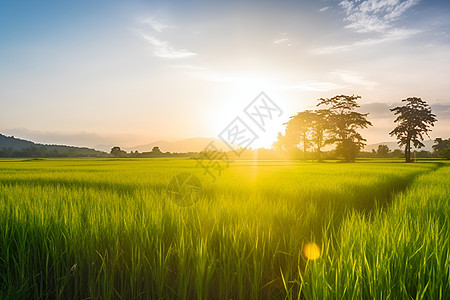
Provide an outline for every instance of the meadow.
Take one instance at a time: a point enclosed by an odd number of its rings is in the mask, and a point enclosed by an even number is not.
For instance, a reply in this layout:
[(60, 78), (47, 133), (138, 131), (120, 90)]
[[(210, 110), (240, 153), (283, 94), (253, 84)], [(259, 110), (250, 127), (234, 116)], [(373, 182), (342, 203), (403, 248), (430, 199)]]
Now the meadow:
[[(214, 181), (193, 160), (177, 159), (52, 159), (46, 160), (0, 160), (0, 299), (316, 299), (446, 299), (450, 293), (450, 164), (434, 161), (407, 164), (392, 160), (367, 160), (354, 163), (237, 160)], [(183, 208), (170, 201), (166, 189), (172, 177), (183, 172), (192, 173), (200, 179), (202, 190), (197, 203)]]

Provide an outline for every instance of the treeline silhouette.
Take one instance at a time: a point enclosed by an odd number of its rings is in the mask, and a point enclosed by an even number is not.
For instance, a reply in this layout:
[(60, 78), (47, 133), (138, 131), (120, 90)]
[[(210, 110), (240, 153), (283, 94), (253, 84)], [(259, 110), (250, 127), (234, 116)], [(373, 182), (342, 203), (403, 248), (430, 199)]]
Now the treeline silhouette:
[(51, 158), (74, 157), (96, 157), (100, 158), (109, 156), (105, 152), (89, 149), (85, 151), (75, 148), (62, 151), (54, 148), (50, 149), (43, 146), (31, 146), (26, 148), (21, 149), (5, 148), (0, 148), (0, 157), (7, 158)]
[(131, 151), (128, 153), (117, 146), (116, 146), (112, 148), (110, 152), (109, 157), (120, 158), (146, 158), (169, 157), (196, 157), (194, 156), (198, 154), (196, 152), (180, 153), (162, 152), (158, 146), (153, 147), (152, 151), (146, 152)]
[[(389, 150), (386, 145), (370, 153), (361, 153), (366, 141), (358, 130), (373, 126), (368, 119), (369, 113), (362, 113), (355, 110), (361, 106), (357, 103), (361, 96), (337, 95), (331, 98), (319, 98), (317, 106), (322, 109), (302, 111), (291, 117), (286, 124), (285, 134), (279, 133), (278, 138), (273, 146), (279, 150), (288, 153), (301, 149), (306, 159), (308, 150), (315, 153), (315, 158), (319, 160), (323, 159), (322, 147), (329, 146), (335, 146), (334, 150), (337, 156), (343, 157), (345, 161), (354, 161), (356, 157), (389, 157)], [(396, 117), (395, 121), (396, 127), (389, 134), (397, 138), (399, 147), (404, 147), (404, 157), (407, 163), (413, 160), (412, 153), (416, 157), (433, 157), (431, 153), (427, 151), (414, 152), (411, 147), (420, 148), (424, 147), (424, 137), (428, 135), (437, 120), (429, 105), (419, 97), (410, 97), (401, 101), (405, 104), (391, 109)], [(445, 149), (435, 150), (437, 156), (448, 157)], [(436, 147), (441, 147), (438, 142), (444, 140), (438, 139)], [(393, 153), (390, 155), (395, 156), (400, 153)]]
[[(276, 159), (317, 160), (317, 153), (313, 150), (304, 152), (302, 149), (296, 148), (292, 148), (287, 151), (271, 148), (273, 149), (260, 148), (258, 149), (247, 149), (239, 155), (232, 151), (222, 152), (224, 154), (230, 159), (251, 159), (255, 158), (262, 159)], [(387, 145), (378, 145), (378, 148), (370, 151), (360, 151), (356, 154), (356, 158), (404, 158), (404, 153), (402, 150), (398, 149), (391, 150)], [(420, 158), (445, 158), (450, 159), (450, 155), (446, 157), (444, 153), (450, 154), (450, 148), (447, 152), (439, 151), (426, 151), (428, 150), (413, 151), (413, 157)], [(321, 151), (321, 160), (340, 160), (342, 157), (334, 148), (333, 150)], [(218, 152), (217, 156), (219, 156)]]
[[(372, 148), (372, 152), (362, 151), (358, 153), (357, 157), (362, 158), (404, 158), (404, 152), (399, 149), (394, 149), (392, 152), (387, 145), (379, 145), (377, 150), (373, 149)], [(421, 151), (413, 151), (413, 157), (418, 158), (446, 158), (436, 151), (419, 150)]]
[(404, 105), (390, 109), (396, 117), (395, 121), (396, 127), (388, 134), (397, 137), (399, 147), (404, 147), (404, 151), (397, 149), (391, 151), (387, 145), (379, 145), (378, 149), (367, 152), (362, 151), (365, 145), (366, 140), (358, 131), (373, 125), (368, 119), (369, 114), (356, 111), (359, 106), (358, 101), (360, 96), (337, 95), (331, 98), (320, 98), (317, 105), (320, 109), (302, 111), (291, 117), (286, 126), (284, 134), (280, 132), (272, 149), (248, 149), (244, 151), (212, 153), (205, 150), (200, 152), (177, 153), (163, 152), (156, 146), (149, 152), (132, 151), (128, 153), (117, 146), (113, 147), (109, 153), (87, 148), (74, 147), (70, 146), (36, 144), (32, 142), (5, 136), (0, 134), (0, 157), (98, 157), (131, 158), (178, 157), (200, 158), (209, 156), (224, 157), (231, 159), (245, 158), (316, 159), (343, 159), (347, 161), (354, 161), (356, 157), (365, 158), (397, 158), (404, 157), (407, 163), (415, 158), (443, 158), (450, 159), (450, 139), (437, 138), (432, 152), (424, 150), (420, 151), (412, 150), (412, 146), (419, 149), (425, 146), (423, 142), (437, 120), (429, 105), (420, 98), (414, 97), (403, 99)]
[(51, 145), (39, 144), (25, 140), (16, 138), (13, 136), (7, 136), (0, 134), (0, 157), (9, 158), (37, 158), (60, 157), (107, 157), (107, 153), (93, 149), (82, 147), (78, 147), (62, 145)]

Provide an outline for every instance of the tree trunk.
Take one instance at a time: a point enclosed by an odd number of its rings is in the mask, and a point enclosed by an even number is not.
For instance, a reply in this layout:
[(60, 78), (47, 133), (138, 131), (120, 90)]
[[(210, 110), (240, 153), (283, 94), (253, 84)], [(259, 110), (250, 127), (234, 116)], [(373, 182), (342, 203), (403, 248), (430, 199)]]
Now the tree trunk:
[(410, 140), (408, 139), (406, 144), (405, 151), (405, 161), (407, 162), (411, 162), (410, 155)]
[(317, 158), (320, 162), (321, 158), (321, 142), (319, 138), (316, 139), (317, 151)]
[(308, 158), (306, 156), (306, 139), (305, 137), (303, 141), (303, 145), (304, 159)]

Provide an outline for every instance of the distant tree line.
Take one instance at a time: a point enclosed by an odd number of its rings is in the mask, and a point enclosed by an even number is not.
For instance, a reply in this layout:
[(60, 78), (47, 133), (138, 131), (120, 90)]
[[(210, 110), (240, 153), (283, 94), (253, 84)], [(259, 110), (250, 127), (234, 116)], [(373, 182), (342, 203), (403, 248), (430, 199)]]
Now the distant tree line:
[[(359, 152), (357, 157), (364, 158), (404, 158), (404, 152), (399, 149), (394, 149), (392, 152), (387, 145), (379, 145), (376, 151), (374, 148), (371, 152), (363, 151)], [(413, 151), (413, 158), (445, 158), (436, 151), (431, 152), (426, 150), (422, 150), (418, 151)]]
[(84, 151), (74, 147), (72, 150), (69, 146), (68, 148), (63, 150), (55, 148), (50, 148), (46, 146), (30, 146), (25, 148), (19, 149), (11, 148), (13, 147), (0, 148), (0, 157), (7, 158), (52, 158), (75, 157), (107, 157), (107, 154), (103, 152), (90, 149), (87, 149)]
[[(308, 158), (308, 151), (314, 154), (314, 158), (319, 160), (323, 159), (322, 146), (335, 146), (334, 151), (335, 155), (343, 157), (345, 161), (353, 161), (357, 157), (398, 157), (400, 150), (391, 152), (386, 145), (381, 145), (376, 151), (368, 152), (360, 152), (367, 142), (358, 131), (373, 125), (367, 118), (368, 113), (360, 113), (355, 110), (360, 107), (357, 101), (362, 97), (358, 96), (337, 95), (331, 98), (319, 98), (317, 106), (323, 108), (315, 110), (306, 110), (298, 113), (290, 118), (286, 125), (285, 133), (279, 133), (274, 148), (289, 153), (296, 153), (299, 149), (303, 154), (304, 158)], [(429, 137), (428, 133), (434, 125), (437, 120), (428, 104), (420, 98), (413, 97), (402, 100), (404, 105), (390, 109), (397, 117), (394, 122), (398, 125), (389, 133), (397, 138), (399, 146), (405, 148), (403, 156), (407, 162), (411, 162), (411, 147), (420, 148), (424, 147), (423, 141), (425, 135)], [(426, 151), (414, 152), (416, 157), (431, 157), (436, 156), (447, 158), (449, 150), (446, 140), (435, 139), (434, 153)]]
[[(397, 149), (391, 151), (387, 145), (379, 145), (378, 149), (367, 152), (361, 151), (365, 145), (366, 140), (358, 131), (373, 125), (367, 118), (368, 113), (361, 113), (355, 110), (360, 107), (357, 101), (362, 97), (358, 96), (338, 95), (331, 98), (320, 98), (317, 105), (320, 109), (302, 111), (291, 117), (287, 123), (284, 134), (280, 132), (272, 149), (248, 149), (243, 156), (257, 158), (278, 158), (331, 159), (342, 157), (345, 161), (354, 161), (356, 157), (376, 158), (393, 158), (404, 157), (407, 163), (414, 158), (429, 158), (436, 157), (450, 159), (450, 139), (436, 138), (433, 147), (433, 152), (425, 151), (412, 151), (412, 146), (419, 149), (424, 147), (423, 141), (437, 120), (428, 104), (420, 98), (413, 97), (402, 100), (405, 104), (391, 109), (396, 117), (395, 122), (396, 126), (389, 134), (396, 137), (400, 147), (404, 147), (404, 151)], [(12, 158), (27, 157), (35, 158), (60, 157), (99, 157), (132, 158), (184, 157), (198, 158), (203, 152), (174, 153), (163, 152), (156, 146), (149, 152), (132, 151), (128, 153), (117, 146), (113, 147), (109, 154), (92, 149), (68, 146), (36, 144), (32, 142), (4, 136), (0, 134), (0, 143), (4, 147), (0, 149), (0, 157)], [(236, 154), (232, 151), (223, 153), (228, 157), (237, 158)], [(330, 150), (331, 145), (335, 147)]]
[(63, 145), (41, 144), (36, 143), (11, 136), (6, 136), (0, 133), (0, 157), (9, 158), (39, 158), (62, 157), (107, 157), (107, 153), (86, 147), (79, 147)]
[(450, 159), (450, 138), (448, 139), (446, 139), (438, 138), (434, 140), (435, 144), (435, 145), (432, 146), (433, 149), (435, 154), (439, 157), (447, 159)]
[(196, 153), (191, 152), (187, 153), (180, 153), (162, 152), (158, 146), (153, 147), (151, 152), (144, 152), (140, 153), (136, 150), (137, 151), (130, 151), (130, 153), (128, 153), (117, 146), (116, 146), (111, 149), (109, 157), (120, 158), (145, 158), (168, 157), (191, 157), (195, 155)]

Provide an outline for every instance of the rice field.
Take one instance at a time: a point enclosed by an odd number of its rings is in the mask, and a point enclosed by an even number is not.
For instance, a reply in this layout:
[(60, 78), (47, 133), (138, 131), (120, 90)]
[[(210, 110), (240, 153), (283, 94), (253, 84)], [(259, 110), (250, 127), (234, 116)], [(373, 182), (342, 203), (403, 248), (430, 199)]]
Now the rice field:
[[(331, 162), (322, 163), (283, 161), (236, 161), (214, 181), (193, 160), (177, 159), (63, 159), (59, 160), (0, 160), (0, 299), (292, 299), (446, 299), (450, 293), (450, 184), (450, 165), (439, 161), (408, 164), (394, 161), (368, 160), (350, 164)], [(194, 204), (184, 207), (173, 202), (166, 188), (172, 178), (179, 173), (191, 173), (199, 179), (202, 187)]]

